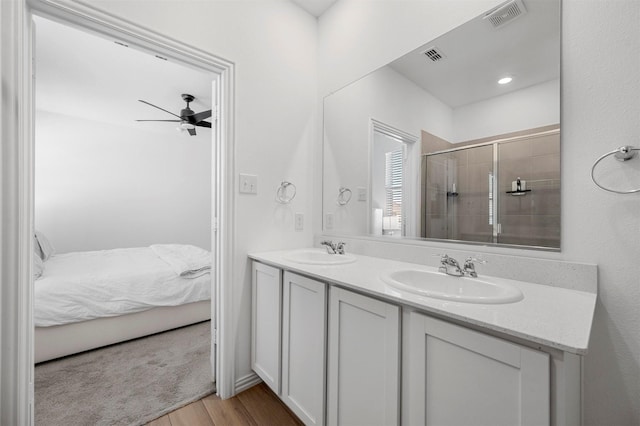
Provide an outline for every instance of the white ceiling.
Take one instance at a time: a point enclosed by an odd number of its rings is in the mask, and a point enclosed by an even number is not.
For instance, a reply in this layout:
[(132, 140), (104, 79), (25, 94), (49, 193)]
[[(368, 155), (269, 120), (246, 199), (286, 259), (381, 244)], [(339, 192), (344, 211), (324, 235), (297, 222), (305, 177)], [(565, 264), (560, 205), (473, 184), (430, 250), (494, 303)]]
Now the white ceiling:
[[(36, 109), (54, 112), (76, 117), (154, 132), (175, 132), (178, 123), (162, 122), (136, 122), (135, 119), (176, 119), (172, 115), (139, 102), (139, 98), (179, 115), (181, 109), (186, 106), (180, 95), (185, 92), (197, 98), (189, 107), (196, 112), (211, 109), (213, 75), (209, 73), (155, 57), (151, 54), (116, 44), (114, 41), (42, 18), (36, 17)], [(211, 134), (209, 129), (197, 127), (198, 135)]]
[(312, 15), (318, 18), (338, 0), (291, 0)]
[[(522, 0), (528, 12), (499, 28), (493, 28), (487, 20), (480, 16), (405, 55), (392, 63), (391, 67), (404, 75), (448, 105), (453, 108), (486, 99), (554, 79), (560, 78), (560, 9), (558, 0)], [(444, 53), (446, 59), (436, 62), (430, 61), (422, 52), (435, 46)], [(506, 75), (513, 75), (513, 82), (503, 86), (497, 85), (497, 80)]]

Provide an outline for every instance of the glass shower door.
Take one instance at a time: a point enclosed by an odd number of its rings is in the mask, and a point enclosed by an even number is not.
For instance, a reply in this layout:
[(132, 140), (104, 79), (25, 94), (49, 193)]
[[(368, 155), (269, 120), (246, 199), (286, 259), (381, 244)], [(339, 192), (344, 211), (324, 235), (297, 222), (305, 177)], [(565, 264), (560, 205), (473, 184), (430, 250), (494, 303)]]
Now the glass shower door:
[(425, 156), (426, 177), (424, 190), (425, 202), (423, 236), (430, 238), (485, 242), (494, 242), (493, 225), (494, 221), (493, 212), (492, 181), (494, 173), (493, 145), (467, 148)]

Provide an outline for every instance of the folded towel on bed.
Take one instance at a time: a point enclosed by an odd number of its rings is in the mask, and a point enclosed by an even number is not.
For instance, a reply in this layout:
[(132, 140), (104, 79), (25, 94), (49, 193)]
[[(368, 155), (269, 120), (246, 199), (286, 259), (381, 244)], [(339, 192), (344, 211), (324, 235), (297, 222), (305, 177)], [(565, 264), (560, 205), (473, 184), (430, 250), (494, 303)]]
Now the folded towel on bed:
[(185, 278), (193, 278), (198, 277), (210, 272), (212, 259), (210, 252), (201, 248), (192, 245), (174, 244), (157, 244), (150, 246), (150, 249), (160, 258), (167, 263), (174, 272), (178, 275)]

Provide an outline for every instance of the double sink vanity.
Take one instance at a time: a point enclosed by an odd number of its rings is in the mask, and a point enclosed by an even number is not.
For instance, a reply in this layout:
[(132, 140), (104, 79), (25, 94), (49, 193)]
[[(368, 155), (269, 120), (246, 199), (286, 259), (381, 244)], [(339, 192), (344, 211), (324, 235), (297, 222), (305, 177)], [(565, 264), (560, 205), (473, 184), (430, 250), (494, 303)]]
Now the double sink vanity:
[(595, 290), (586, 291), (483, 275), (480, 267), (476, 275), (472, 258), (462, 265), (449, 256), (441, 255), (439, 268), (357, 254), (333, 254), (322, 248), (250, 253), (252, 261), (252, 368), (260, 377), (305, 424), (379, 424), (568, 425), (581, 423), (581, 380), (582, 358), (587, 349), (596, 298)]
[[(560, 113), (561, 3), (554, 0), (516, 0), (500, 3), (457, 26), (323, 98), (322, 234), (343, 239), (351, 250), (344, 254), (344, 245), (326, 242), (325, 247), (252, 254), (252, 368), (306, 425), (578, 425), (582, 423), (582, 362), (587, 349), (596, 300), (597, 266), (555, 260), (561, 247), (560, 206)], [(424, 4), (423, 27), (464, 10), (465, 5), (436, 0)], [(464, 246), (479, 247), (488, 263), (474, 259)], [(517, 248), (547, 253), (531, 256)], [(507, 85), (497, 83), (507, 75)]]

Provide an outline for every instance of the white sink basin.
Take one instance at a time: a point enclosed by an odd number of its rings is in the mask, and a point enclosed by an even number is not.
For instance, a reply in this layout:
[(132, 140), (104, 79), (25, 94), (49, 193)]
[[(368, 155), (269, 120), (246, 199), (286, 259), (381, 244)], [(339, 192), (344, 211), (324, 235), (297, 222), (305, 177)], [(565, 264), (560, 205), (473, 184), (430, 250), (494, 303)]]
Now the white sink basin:
[(347, 254), (330, 254), (324, 249), (301, 249), (292, 251), (284, 256), (285, 259), (292, 262), (305, 264), (326, 265), (348, 264), (356, 261), (355, 256)]
[(438, 271), (410, 270), (400, 270), (381, 277), (385, 283), (399, 290), (408, 292), (422, 296), (430, 297), (458, 302), (496, 304), (511, 303), (521, 301), (524, 297), (520, 289), (501, 280), (450, 276)]

